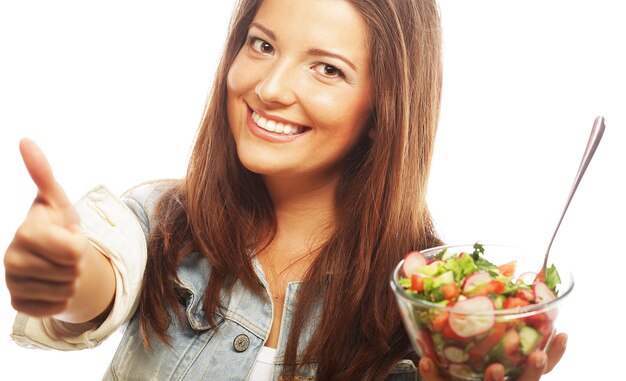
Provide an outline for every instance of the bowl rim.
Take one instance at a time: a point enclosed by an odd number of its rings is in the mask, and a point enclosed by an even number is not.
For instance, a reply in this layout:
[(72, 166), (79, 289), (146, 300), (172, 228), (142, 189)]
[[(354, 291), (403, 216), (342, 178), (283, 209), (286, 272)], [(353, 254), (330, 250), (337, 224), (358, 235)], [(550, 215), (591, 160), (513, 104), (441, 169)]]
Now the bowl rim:
[[(528, 306), (488, 311), (462, 312), (455, 311), (453, 307), (444, 306), (421, 299), (417, 299), (409, 295), (396, 281), (395, 276), (404, 262), (404, 257), (394, 268), (390, 278), (390, 285), (396, 297), (400, 297), (412, 304), (421, 307), (435, 309), (441, 311), (454, 312), (460, 314), (482, 315), (511, 316), (518, 318), (534, 315), (539, 311), (547, 309), (559, 303), (564, 298), (570, 294), (573, 289), (575, 281), (573, 276), (567, 268), (558, 270), (560, 274), (566, 274), (570, 281), (568, 285), (563, 289), (559, 290), (559, 294), (551, 301), (534, 304)], [(420, 250), (420, 252), (429, 252), (464, 247), (471, 247), (475, 244), (455, 244), (451, 245), (444, 245)], [(481, 243), (482, 246), (491, 247), (496, 247), (520, 250), (531, 250), (522, 246), (518, 246), (497, 244)]]

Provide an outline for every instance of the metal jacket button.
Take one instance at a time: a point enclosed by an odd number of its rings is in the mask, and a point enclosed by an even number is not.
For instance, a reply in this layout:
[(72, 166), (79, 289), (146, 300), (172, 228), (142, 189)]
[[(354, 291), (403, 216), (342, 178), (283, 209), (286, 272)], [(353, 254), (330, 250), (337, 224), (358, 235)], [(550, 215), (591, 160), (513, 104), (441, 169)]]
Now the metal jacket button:
[(236, 352), (242, 352), (244, 351), (248, 348), (250, 341), (248, 336), (244, 334), (239, 334), (241, 335), (236, 336), (233, 342), (233, 346)]

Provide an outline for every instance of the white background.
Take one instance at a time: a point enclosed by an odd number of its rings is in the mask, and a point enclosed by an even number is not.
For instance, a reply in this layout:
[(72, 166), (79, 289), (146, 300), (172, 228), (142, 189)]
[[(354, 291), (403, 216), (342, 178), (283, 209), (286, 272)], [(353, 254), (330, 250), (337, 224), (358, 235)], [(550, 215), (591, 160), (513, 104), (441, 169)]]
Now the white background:
[[(563, 362), (545, 380), (582, 379), (613, 379), (621, 364), (626, 338), (619, 313), (623, 302), (624, 246), (618, 243), (626, 230), (624, 193), (626, 73), (624, 11), (616, 1), (444, 1), (440, 3), (444, 30), (445, 74), (442, 113), (428, 198), (440, 234), (449, 243), (493, 242), (545, 247), (564, 204), (586, 144), (594, 117), (605, 115), (607, 132), (570, 208), (553, 247), (554, 261), (570, 268), (576, 280), (575, 292), (565, 301), (558, 327), (571, 335)], [(147, 2), (114, 0), (109, 2), (4, 0), (0, 4), (0, 254), (5, 250), (34, 197), (35, 189), (23, 167), (17, 148), (20, 137), (34, 138), (48, 155), (58, 178), (74, 201), (95, 184), (103, 183), (117, 193), (143, 180), (183, 176), (194, 135), (222, 46), (232, 5), (230, 1)], [(13, 316), (7, 291), (0, 286), (0, 379), (41, 380), (99, 380), (114, 353), (119, 334), (97, 349), (72, 353), (22, 349), (9, 340)]]

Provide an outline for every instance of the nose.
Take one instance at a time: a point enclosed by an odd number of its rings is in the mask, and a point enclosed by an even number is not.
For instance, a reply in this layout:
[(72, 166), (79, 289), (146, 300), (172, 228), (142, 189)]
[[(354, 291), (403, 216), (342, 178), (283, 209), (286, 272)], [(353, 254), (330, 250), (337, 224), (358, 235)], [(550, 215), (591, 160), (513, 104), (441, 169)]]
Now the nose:
[(296, 81), (293, 68), (286, 62), (281, 63), (277, 62), (268, 69), (261, 77), (255, 88), (255, 92), (262, 102), (268, 105), (274, 105), (288, 106), (296, 102), (297, 97), (295, 93)]

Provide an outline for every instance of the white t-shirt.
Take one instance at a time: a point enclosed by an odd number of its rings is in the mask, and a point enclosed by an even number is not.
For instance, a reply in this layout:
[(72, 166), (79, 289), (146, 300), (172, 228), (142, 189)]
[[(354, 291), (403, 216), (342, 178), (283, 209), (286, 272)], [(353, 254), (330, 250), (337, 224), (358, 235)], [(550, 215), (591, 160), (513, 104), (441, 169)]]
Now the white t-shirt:
[(276, 349), (274, 348), (263, 346), (260, 351), (253, 365), (248, 381), (270, 381), (272, 377), (273, 373), (274, 360), (276, 351)]

